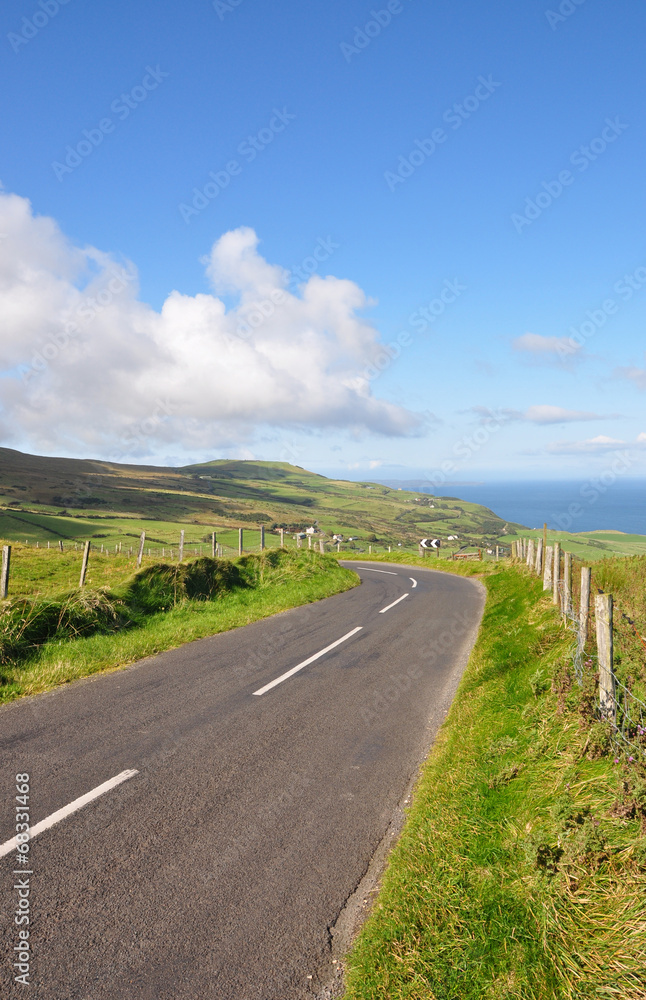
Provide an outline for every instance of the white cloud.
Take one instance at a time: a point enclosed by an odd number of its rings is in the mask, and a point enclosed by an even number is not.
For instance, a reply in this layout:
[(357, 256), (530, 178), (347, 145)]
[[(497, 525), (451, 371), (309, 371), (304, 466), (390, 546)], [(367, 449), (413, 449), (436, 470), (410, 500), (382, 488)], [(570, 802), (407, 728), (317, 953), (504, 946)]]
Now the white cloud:
[(618, 414), (607, 414), (603, 415), (585, 411), (570, 410), (562, 407), (546, 404), (537, 404), (529, 407), (524, 411), (507, 408), (494, 410), (481, 406), (472, 407), (469, 412), (475, 412), (479, 417), (481, 423), (485, 423), (489, 420), (494, 419), (500, 422), (513, 421), (524, 421), (542, 425), (556, 423), (587, 421), (617, 418)]
[(636, 447), (641, 450), (646, 447), (646, 433), (640, 433), (634, 443), (632, 443), (602, 435), (587, 440), (575, 442), (555, 442), (547, 446), (547, 451), (551, 454), (571, 455), (582, 454), (600, 454), (622, 448)]
[(640, 390), (646, 390), (646, 369), (643, 369), (635, 367), (621, 367), (614, 370), (615, 377), (623, 378), (631, 382)]
[(570, 410), (557, 406), (543, 404), (530, 406), (522, 415), (522, 419), (533, 423), (544, 424), (585, 421), (614, 418), (616, 415), (601, 415), (590, 412)]
[(159, 312), (138, 300), (137, 269), (93, 248), (72, 246), (52, 219), (34, 216), (27, 199), (0, 192), (0, 231), (7, 236), (0, 243), (0, 311), (3, 319), (0, 346), (0, 432), (6, 442), (28, 442), (35, 450), (149, 455), (152, 444), (207, 449), (248, 441), (257, 427), (338, 428), (397, 436), (417, 432), (421, 421), (406, 409), (374, 397), (364, 371), (381, 350), (377, 331), (358, 314), (370, 303), (361, 289), (351, 281), (313, 275), (295, 295), (287, 290), (288, 272), (260, 257), (256, 233), (246, 227), (222, 235), (204, 262), (215, 293), (233, 295), (238, 303), (228, 310), (217, 294), (186, 295), (173, 290)]
[(569, 337), (545, 336), (528, 332), (512, 340), (512, 346), (514, 350), (540, 355), (550, 355), (557, 354), (561, 359), (570, 358), (581, 350), (581, 345)]

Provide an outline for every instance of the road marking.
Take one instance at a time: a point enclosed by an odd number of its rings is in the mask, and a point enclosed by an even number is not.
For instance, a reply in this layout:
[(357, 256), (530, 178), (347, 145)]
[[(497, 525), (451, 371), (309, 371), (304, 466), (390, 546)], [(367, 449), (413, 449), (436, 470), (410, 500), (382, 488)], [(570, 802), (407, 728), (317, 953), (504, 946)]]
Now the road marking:
[(386, 571), (378, 569), (375, 569), (371, 567), (357, 567), (362, 570), (367, 570), (384, 574), (389, 575), (399, 575), (392, 571)]
[[(90, 802), (132, 777), (139, 773), (137, 769), (124, 771), (65, 806), (30, 828), (29, 835), (30, 840), (82, 808)], [(17, 838), (14, 837), (0, 846), (0, 857), (4, 856), (17, 848)]]
[(415, 588), (417, 587), (417, 581), (413, 578), (409, 578), (411, 581), (414, 589)]
[(380, 611), (379, 613), (382, 614), (386, 612), (409, 596), (408, 592)]
[(348, 639), (364, 628), (362, 627), (356, 627), (356, 628), (315, 654), (300, 663), (285, 673), (252, 694), (256, 696), (260, 696), (292, 676), (299, 671)]

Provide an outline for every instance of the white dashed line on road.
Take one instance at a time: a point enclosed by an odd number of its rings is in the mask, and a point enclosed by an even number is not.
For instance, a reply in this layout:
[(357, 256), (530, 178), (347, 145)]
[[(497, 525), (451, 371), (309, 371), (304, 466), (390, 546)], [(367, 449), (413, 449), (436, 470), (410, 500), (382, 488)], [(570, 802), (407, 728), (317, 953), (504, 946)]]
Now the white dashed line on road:
[[(124, 771), (76, 799), (68, 805), (63, 807), (29, 829), (29, 840), (55, 825), (89, 803), (140, 772), (132, 769)], [(17, 838), (15, 837), (0, 846), (0, 857), (4, 856), (17, 848)]]
[(276, 686), (289, 678), (305, 667), (350, 638), (364, 627), (356, 627), (356, 628), (318, 652), (300, 663), (286, 672), (257, 691), (252, 693), (256, 696), (261, 696)]
[(389, 575), (399, 575), (393, 571), (386, 571), (369, 567), (357, 567), (362, 570), (367, 570), (384, 574)]
[(388, 611), (407, 597), (410, 595), (407, 592), (389, 605), (380, 611), (379, 613), (382, 614)]

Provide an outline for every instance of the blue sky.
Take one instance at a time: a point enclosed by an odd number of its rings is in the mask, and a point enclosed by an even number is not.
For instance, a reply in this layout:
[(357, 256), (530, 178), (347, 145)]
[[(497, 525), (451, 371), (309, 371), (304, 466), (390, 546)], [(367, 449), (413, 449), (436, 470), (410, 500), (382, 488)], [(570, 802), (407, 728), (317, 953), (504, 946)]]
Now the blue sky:
[[(0, 443), (39, 453), (178, 463), (232, 456), (279, 459), (351, 477), (424, 475), (437, 482), (478, 478), (585, 478), (628, 454), (630, 475), (646, 473), (644, 317), (646, 312), (643, 63), (646, 12), (636, 4), (532, 0), (501, 3), (337, 0), (158, 3), (19, 1), (0, 13), (3, 142), (0, 259), (5, 255), (4, 310), (10, 321), (0, 365)], [(125, 262), (133, 277), (70, 344), (54, 329)], [(272, 317), (228, 349), (242, 304), (267, 301), (277, 297)]]

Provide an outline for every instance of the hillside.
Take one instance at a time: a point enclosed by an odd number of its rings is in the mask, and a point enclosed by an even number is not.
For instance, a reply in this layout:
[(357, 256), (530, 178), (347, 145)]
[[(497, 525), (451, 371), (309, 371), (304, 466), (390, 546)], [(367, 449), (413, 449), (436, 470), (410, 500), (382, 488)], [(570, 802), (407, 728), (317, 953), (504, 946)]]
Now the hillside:
[(127, 465), (98, 461), (38, 457), (0, 448), (0, 535), (8, 539), (29, 539), (98, 537), (110, 539), (123, 533), (132, 535), (142, 528), (141, 522), (156, 521), (145, 529), (163, 543), (176, 536), (176, 525), (194, 525), (195, 542), (201, 540), (207, 530), (264, 527), (297, 530), (313, 524), (328, 537), (336, 532), (372, 544), (413, 546), (427, 534), (446, 540), (451, 533), (460, 537), (452, 547), (492, 544), (521, 526), (507, 523), (485, 507), (476, 504), (404, 491), (375, 483), (332, 480), (287, 463), (221, 460), (179, 468)]

